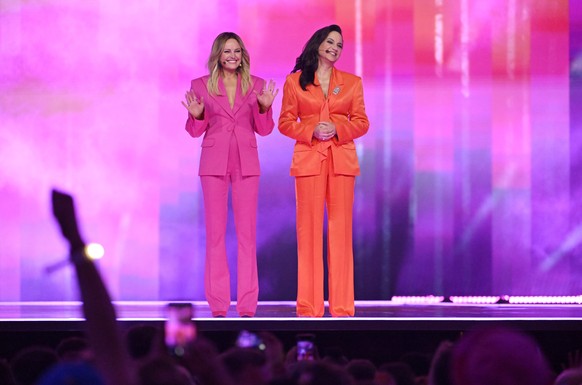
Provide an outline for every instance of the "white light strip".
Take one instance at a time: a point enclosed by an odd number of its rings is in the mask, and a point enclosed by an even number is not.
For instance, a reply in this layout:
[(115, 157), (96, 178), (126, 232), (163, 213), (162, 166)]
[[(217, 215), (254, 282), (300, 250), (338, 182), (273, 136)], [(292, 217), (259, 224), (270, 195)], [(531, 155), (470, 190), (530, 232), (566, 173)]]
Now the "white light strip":
[(362, 11), (361, 0), (355, 0), (355, 71), (356, 75), (363, 77), (363, 60), (362, 37)]
[[(566, 305), (573, 304), (582, 304), (582, 295), (574, 296), (510, 296), (507, 295), (503, 296), (452, 296), (448, 297), (451, 303), (459, 305), (462, 304), (496, 304), (502, 300), (510, 304), (562, 304)], [(426, 296), (392, 296), (392, 304), (438, 304), (446, 298), (442, 296), (436, 296), (428, 295)]]
[(442, 296), (435, 296), (430, 295), (426, 296), (392, 296), (392, 302), (400, 304), (433, 304), (442, 302), (445, 298)]
[(582, 304), (582, 296), (509, 296), (509, 304)]
[(435, 5), (437, 9), (435, 16), (434, 47), (435, 69), (435, 73), (437, 76), (441, 77), (443, 73), (444, 43), (444, 26), (442, 10), (442, 0), (435, 0)]
[(461, 10), (460, 14), (461, 22), (461, 86), (463, 97), (469, 97), (470, 95), (470, 24), (468, 0), (461, 0)]
[(514, 79), (515, 75), (516, 68), (516, 64), (517, 28), (517, 9), (516, 0), (509, 0), (507, 11), (507, 43), (506, 60), (507, 74), (509, 79)]
[(470, 304), (468, 303), (477, 304), (493, 304), (498, 302), (502, 298), (498, 296), (452, 296), (448, 298), (453, 302), (451, 303), (460, 304)]

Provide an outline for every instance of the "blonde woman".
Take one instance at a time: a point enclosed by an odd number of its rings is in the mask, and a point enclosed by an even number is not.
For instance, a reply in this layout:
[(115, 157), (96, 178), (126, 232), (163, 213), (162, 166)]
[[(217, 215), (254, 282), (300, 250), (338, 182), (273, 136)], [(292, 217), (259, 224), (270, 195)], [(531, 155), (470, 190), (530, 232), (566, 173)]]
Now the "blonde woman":
[(227, 261), (225, 239), (228, 204), (228, 189), (232, 188), (232, 204), (238, 245), (237, 266), (237, 301), (236, 310), (241, 317), (253, 317), (256, 311), (259, 291), (256, 255), (256, 218), (260, 170), (256, 134), (263, 136), (270, 134), (274, 127), (271, 105), (278, 92), (273, 81), (266, 82), (262, 79), (250, 74), (250, 57), (241, 38), (233, 32), (225, 32), (218, 35), (213, 43), (208, 63), (209, 75), (192, 80), (191, 87), (182, 103), (188, 111), (186, 130), (193, 137), (203, 136), (199, 173), (204, 200), (206, 234), (205, 293), (213, 317), (226, 317), (230, 304), (230, 277)]

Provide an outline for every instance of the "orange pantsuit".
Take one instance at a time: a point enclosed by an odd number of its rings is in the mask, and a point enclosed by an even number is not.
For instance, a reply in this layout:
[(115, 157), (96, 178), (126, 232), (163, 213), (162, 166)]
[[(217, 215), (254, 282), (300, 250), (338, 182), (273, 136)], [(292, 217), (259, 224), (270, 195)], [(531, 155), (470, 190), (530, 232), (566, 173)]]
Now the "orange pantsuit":
[[(323, 228), (324, 208), (327, 207), (328, 221), (328, 275), (330, 312), (332, 316), (354, 316), (354, 299), (352, 231), (352, 215), (354, 196), (355, 176), (360, 173), (354, 140), (367, 132), (369, 123), (365, 110), (361, 78), (334, 68), (330, 80), (328, 95), (324, 95), (316, 75), (313, 85), (308, 85), (306, 91), (302, 90), (299, 83), (300, 72), (288, 75), (285, 82), (282, 105), (278, 128), (282, 134), (296, 140), (290, 173), (296, 180), (298, 268), (297, 316), (320, 317), (324, 315), (323, 280)], [(321, 141), (313, 137), (314, 128), (321, 120), (335, 123), (337, 134), (331, 141)]]

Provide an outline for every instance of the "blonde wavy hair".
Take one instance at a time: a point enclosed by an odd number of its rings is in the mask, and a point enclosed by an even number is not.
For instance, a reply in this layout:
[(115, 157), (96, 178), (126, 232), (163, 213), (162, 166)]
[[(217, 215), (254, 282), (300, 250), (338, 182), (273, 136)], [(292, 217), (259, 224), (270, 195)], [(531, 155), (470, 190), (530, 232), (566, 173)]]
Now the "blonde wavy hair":
[(250, 57), (241, 38), (236, 33), (230, 32), (223, 32), (216, 37), (213, 43), (210, 55), (208, 61), (208, 67), (210, 75), (207, 85), (209, 93), (216, 95), (221, 95), (218, 86), (218, 78), (224, 76), (222, 65), (220, 59), (222, 53), (226, 42), (230, 39), (234, 39), (237, 41), (241, 48), (242, 53), (241, 64), (236, 71), (239, 76), (240, 74), (242, 93), (246, 94), (251, 85), (250, 66)]

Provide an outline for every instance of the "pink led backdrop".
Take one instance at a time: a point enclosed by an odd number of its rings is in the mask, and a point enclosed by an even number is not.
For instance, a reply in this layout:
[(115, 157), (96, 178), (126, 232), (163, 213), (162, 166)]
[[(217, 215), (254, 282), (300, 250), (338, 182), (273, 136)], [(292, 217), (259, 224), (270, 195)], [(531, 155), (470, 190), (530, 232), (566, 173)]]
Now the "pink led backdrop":
[[(577, 295), (582, 289), (579, 216), (582, 198), (578, 190), (581, 163), (579, 114), (570, 111), (570, 99), (578, 90), (574, 67), (579, 48), (571, 44), (571, 25), (580, 25), (580, 12), (569, 8), (568, 0), (375, 0), (341, 0), (137, 1), (89, 0), (80, 2), (6, 0), (0, 6), (0, 301), (69, 300), (77, 299), (70, 269), (64, 268), (47, 276), (44, 268), (63, 259), (67, 253), (50, 213), (50, 188), (55, 187), (74, 193), (86, 238), (104, 244), (107, 254), (99, 263), (116, 300), (203, 299), (204, 224), (200, 186), (197, 174), (201, 139), (190, 138), (183, 128), (187, 113), (180, 103), (191, 78), (203, 75), (212, 40), (222, 30), (240, 33), (250, 51), (252, 73), (282, 85), (304, 43), (315, 29), (335, 22), (343, 27), (345, 47), (339, 68), (362, 75), (371, 130), (357, 142), (362, 168), (356, 189), (355, 219), (356, 299), (388, 299), (393, 295), (429, 294), (442, 295)], [(258, 235), (261, 300), (293, 300), (296, 286), (294, 184), (288, 173), (293, 143), (277, 132), (258, 141), (262, 167)], [(235, 254), (233, 221), (229, 222), (229, 250), (233, 271)], [(275, 103), (275, 118), (279, 114), (281, 95)]]

